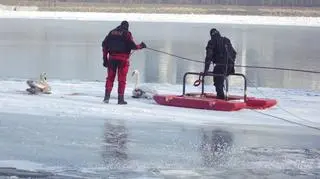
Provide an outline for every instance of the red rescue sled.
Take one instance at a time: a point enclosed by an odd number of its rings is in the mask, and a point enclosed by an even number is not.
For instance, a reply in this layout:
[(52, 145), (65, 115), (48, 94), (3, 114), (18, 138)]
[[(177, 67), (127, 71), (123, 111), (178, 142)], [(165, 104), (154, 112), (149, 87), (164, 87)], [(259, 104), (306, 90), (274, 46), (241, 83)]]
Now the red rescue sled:
[[(183, 84), (183, 95), (154, 95), (153, 99), (159, 104), (162, 105), (190, 108), (201, 109), (213, 110), (224, 111), (237, 111), (243, 109), (264, 109), (269, 108), (276, 105), (278, 102), (274, 99), (266, 99), (251, 97), (247, 97), (246, 93), (247, 89), (247, 85), (246, 78), (243, 74), (233, 74), (231, 75), (242, 76), (244, 79), (244, 96), (228, 95), (228, 79), (229, 78), (225, 77), (226, 85), (226, 94), (227, 100), (217, 99), (214, 93), (204, 93), (204, 85), (203, 80), (204, 75), (199, 73), (188, 72), (184, 75)], [(202, 77), (202, 93), (185, 93), (185, 86), (186, 76), (189, 74), (199, 75), (199, 80), (195, 81), (195, 86), (198, 86), (200, 83), (200, 77)], [(217, 76), (217, 74), (210, 73), (205, 76)]]

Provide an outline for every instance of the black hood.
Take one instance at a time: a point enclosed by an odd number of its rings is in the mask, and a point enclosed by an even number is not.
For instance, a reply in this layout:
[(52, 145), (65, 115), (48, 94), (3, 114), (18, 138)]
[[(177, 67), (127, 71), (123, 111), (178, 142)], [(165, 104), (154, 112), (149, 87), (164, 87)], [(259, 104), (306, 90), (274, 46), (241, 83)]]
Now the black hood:
[(128, 21), (122, 21), (119, 27), (123, 29), (128, 30), (129, 29), (129, 25)]
[(221, 36), (219, 31), (217, 29), (213, 28), (210, 30), (210, 34), (211, 38), (220, 37)]

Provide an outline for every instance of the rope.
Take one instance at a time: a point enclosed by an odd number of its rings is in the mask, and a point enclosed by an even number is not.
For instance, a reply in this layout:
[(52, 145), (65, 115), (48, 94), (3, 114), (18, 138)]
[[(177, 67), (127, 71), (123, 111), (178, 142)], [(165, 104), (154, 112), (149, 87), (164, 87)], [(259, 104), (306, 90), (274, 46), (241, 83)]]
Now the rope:
[(263, 115), (264, 115), (278, 119), (282, 120), (289, 123), (295, 124), (301, 126), (302, 126), (313, 129), (320, 131), (320, 128), (318, 127), (316, 127), (300, 123), (292, 121), (289, 120), (284, 118), (269, 114), (264, 113), (260, 111), (255, 110), (251, 110), (254, 111)]
[[(278, 70), (287, 71), (293, 71), (300, 72), (311, 73), (320, 74), (320, 71), (307, 70), (301, 69), (286, 68), (278, 67), (271, 67), (261, 66), (243, 65), (233, 65), (236, 67), (249, 68), (266, 69)], [(181, 59), (188, 61), (199, 63), (204, 63), (203, 61), (195, 60), (187, 58), (173, 54), (166, 52), (154, 49), (153, 48), (147, 47), (149, 50), (165, 54)], [(215, 65), (219, 66), (223, 65), (224, 66), (227, 64), (216, 64)]]
[[(318, 130), (320, 131), (320, 128), (318, 127), (316, 127), (300, 123), (292, 121), (289, 120), (281, 117), (276, 116), (269, 114), (263, 113), (263, 112), (252, 109), (252, 111), (254, 111), (263, 115), (269, 116), (274, 118), (282, 120), (286, 122), (287, 122), (301, 126), (302, 126), (313, 129)], [(278, 107), (285, 112), (294, 117), (298, 119), (303, 121), (308, 122), (315, 123), (312, 121), (310, 121), (302, 118), (292, 113), (287, 110), (286, 110), (283, 108), (278, 104)], [(259, 90), (257, 86), (255, 86), (255, 84), (250, 81), (248, 82), (252, 84), (253, 84), (258, 92), (260, 92), (265, 98), (265, 96), (262, 91)]]

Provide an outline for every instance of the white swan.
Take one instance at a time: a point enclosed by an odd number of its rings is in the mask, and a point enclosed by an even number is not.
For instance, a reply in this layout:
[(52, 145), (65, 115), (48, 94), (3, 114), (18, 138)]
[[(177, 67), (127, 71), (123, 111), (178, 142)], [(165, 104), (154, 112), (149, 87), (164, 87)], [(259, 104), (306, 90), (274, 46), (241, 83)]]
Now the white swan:
[(135, 77), (135, 84), (134, 88), (132, 92), (132, 97), (135, 98), (145, 98), (152, 99), (154, 95), (158, 93), (156, 89), (153, 88), (146, 85), (147, 84), (140, 85), (139, 82), (139, 72), (138, 70), (134, 70), (132, 74), (132, 77), (136, 76)]
[(36, 82), (32, 80), (27, 80), (27, 82), (26, 82), (30, 88), (29, 88), (25, 90), (32, 94), (43, 93), (47, 94), (51, 94), (51, 88), (47, 82), (47, 80), (46, 73), (44, 72), (40, 74), (40, 80)]

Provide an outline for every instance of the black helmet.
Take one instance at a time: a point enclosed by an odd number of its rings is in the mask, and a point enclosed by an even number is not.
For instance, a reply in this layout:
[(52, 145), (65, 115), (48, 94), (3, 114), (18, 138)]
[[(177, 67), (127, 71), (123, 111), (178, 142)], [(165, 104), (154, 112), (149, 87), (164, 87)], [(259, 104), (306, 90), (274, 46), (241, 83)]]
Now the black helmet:
[(129, 25), (128, 21), (125, 21), (125, 20), (121, 22), (120, 26), (125, 29), (128, 30), (129, 29)]
[(213, 28), (210, 30), (210, 35), (211, 37), (220, 36), (220, 33), (217, 29)]

